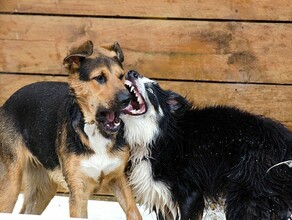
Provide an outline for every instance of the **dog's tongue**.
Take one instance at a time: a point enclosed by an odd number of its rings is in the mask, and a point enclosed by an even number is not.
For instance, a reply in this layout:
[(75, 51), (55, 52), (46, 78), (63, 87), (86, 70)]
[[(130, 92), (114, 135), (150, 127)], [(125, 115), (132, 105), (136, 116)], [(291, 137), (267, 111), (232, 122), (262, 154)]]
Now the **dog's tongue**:
[(106, 118), (108, 122), (113, 122), (115, 119), (115, 113), (113, 112), (109, 112), (106, 114)]

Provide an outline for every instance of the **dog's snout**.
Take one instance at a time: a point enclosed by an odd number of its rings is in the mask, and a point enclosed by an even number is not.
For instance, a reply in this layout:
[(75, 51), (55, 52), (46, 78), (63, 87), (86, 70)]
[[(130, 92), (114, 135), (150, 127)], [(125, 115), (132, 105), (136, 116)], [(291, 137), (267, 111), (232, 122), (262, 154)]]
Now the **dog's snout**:
[(117, 99), (119, 103), (122, 107), (126, 107), (130, 102), (131, 101), (131, 97), (130, 93), (126, 90), (119, 92), (117, 96)]
[(139, 73), (133, 70), (131, 70), (127, 73), (127, 77), (126, 75), (127, 79), (132, 79), (130, 78), (134, 79), (138, 79), (139, 75)]

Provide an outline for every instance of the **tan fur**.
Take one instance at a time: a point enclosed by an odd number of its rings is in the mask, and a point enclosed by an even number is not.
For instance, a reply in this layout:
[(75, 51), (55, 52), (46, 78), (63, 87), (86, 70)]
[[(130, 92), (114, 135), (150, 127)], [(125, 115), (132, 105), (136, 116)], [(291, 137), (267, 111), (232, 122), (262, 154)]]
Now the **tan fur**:
[[(107, 186), (112, 189), (118, 201), (125, 212), (128, 220), (141, 220), (142, 218), (138, 210), (130, 188), (125, 175), (125, 168), (129, 159), (129, 148), (125, 147), (121, 150), (113, 150), (114, 143), (110, 143), (107, 147), (106, 155), (111, 159), (119, 158), (122, 162), (120, 166), (116, 167), (114, 170), (107, 174), (102, 171), (99, 177), (96, 179), (86, 175), (81, 168), (81, 161), (86, 160), (96, 153), (91, 147), (88, 137), (78, 128), (76, 131), (81, 141), (87, 149), (87, 154), (76, 155), (75, 153), (67, 151), (67, 127), (66, 120), (59, 128), (57, 142), (58, 143), (57, 152), (61, 166), (52, 171), (46, 170), (37, 159), (30, 153), (25, 144), (21, 134), (15, 131), (12, 120), (8, 117), (0, 107), (0, 212), (12, 212), (22, 185), (24, 196), (24, 202), (20, 213), (37, 214), (41, 214), (54, 196), (58, 185), (68, 188), (70, 195), (69, 201), (70, 217), (87, 217), (87, 202), (90, 196), (95, 190), (100, 190)], [(118, 92), (124, 89), (124, 70), (117, 64), (113, 64), (109, 70), (106, 66), (100, 66), (94, 69), (90, 74), (90, 80), (86, 81), (80, 81), (78, 73), (78, 66), (80, 61), (74, 56), (68, 55), (64, 60), (64, 64), (69, 70), (69, 85), (74, 93), (77, 102), (84, 116), (85, 123), (91, 124), (96, 123), (96, 110), (99, 105), (108, 107)], [(70, 52), (81, 57), (87, 57), (93, 54), (92, 48), (93, 46), (91, 42), (87, 43)], [(93, 79), (101, 74), (105, 75), (107, 79), (105, 85), (101, 86)], [(94, 56), (99, 56), (100, 52), (94, 52)], [(113, 54), (113, 52), (109, 50), (109, 54)], [(107, 49), (112, 50), (112, 46)]]
[(22, 173), (24, 169), (25, 163), (26, 152), (24, 148), (23, 140), (20, 135), (16, 132), (11, 124), (11, 119), (5, 114), (0, 107), (0, 147), (0, 164), (1, 168), (0, 179), (0, 194), (1, 192), (0, 201), (0, 212), (12, 212), (18, 196), (20, 190), (22, 178)]
[(107, 78), (107, 82), (105, 85), (101, 86), (93, 80), (87, 81), (83, 81), (79, 80), (79, 76), (78, 73), (71, 73), (69, 77), (69, 83), (70, 87), (74, 90), (79, 106), (80, 106), (85, 118), (85, 122), (90, 123), (95, 123), (95, 118), (97, 106), (101, 104), (105, 107), (109, 107), (110, 103), (112, 99), (118, 91), (125, 89), (124, 86), (124, 80), (120, 80), (120, 77), (123, 77), (124, 73), (120, 67), (116, 66), (112, 66), (110, 72), (105, 66), (94, 69), (90, 75), (91, 80), (92, 79), (102, 74)]

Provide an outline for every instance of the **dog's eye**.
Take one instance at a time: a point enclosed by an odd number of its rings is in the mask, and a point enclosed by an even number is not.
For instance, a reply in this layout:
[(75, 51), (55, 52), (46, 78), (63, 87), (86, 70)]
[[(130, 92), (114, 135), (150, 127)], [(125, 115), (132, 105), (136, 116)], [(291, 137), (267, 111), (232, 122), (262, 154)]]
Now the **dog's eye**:
[(95, 80), (100, 83), (101, 83), (101, 84), (106, 82), (106, 77), (102, 74), (100, 75), (99, 75), (95, 77), (94, 76), (94, 80)]
[(124, 77), (124, 73), (122, 73), (119, 77), (119, 78), (121, 81)]

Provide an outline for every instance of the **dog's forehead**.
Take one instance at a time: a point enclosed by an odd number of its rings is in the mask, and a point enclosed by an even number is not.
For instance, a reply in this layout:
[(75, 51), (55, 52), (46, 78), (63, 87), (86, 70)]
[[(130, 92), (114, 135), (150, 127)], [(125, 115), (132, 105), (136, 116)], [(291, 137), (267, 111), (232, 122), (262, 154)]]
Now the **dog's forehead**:
[(91, 58), (87, 58), (83, 61), (81, 63), (79, 71), (81, 81), (82, 80), (89, 80), (92, 73), (96, 73), (97, 74), (101, 71), (103, 71), (107, 70), (110, 72), (115, 72), (120, 73), (118, 72), (123, 72), (123, 68), (122, 65), (117, 59), (104, 56), (98, 56), (100, 57)]

